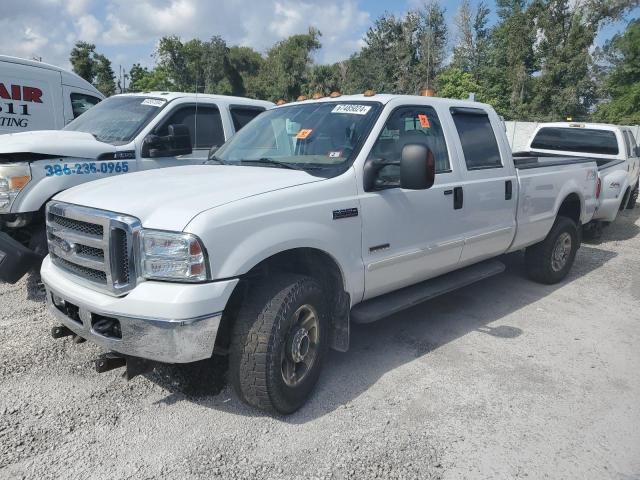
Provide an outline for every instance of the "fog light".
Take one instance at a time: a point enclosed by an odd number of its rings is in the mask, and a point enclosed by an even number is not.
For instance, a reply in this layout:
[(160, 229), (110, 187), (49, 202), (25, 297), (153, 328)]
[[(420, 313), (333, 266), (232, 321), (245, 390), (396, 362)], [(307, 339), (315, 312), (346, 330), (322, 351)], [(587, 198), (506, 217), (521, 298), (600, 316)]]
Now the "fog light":
[(60, 308), (64, 308), (65, 304), (65, 301), (60, 297), (55, 294), (52, 294), (52, 300), (55, 306)]

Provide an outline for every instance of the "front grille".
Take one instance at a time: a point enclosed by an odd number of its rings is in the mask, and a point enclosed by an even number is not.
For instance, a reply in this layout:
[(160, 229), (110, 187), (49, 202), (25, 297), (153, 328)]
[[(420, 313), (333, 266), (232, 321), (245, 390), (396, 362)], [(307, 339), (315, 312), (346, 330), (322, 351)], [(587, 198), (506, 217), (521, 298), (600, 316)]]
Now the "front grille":
[(84, 256), (89, 258), (93, 258), (101, 260), (104, 260), (104, 250), (83, 245), (78, 245), (76, 250), (79, 255)]
[(53, 224), (72, 231), (78, 232), (100, 237), (103, 237), (103, 226), (89, 223), (68, 218), (53, 214), (50, 214), (50, 222)]
[(52, 261), (60, 268), (78, 277), (88, 285), (95, 289), (102, 290), (115, 295), (121, 295), (135, 287), (137, 277), (133, 257), (133, 245), (141, 227), (138, 219), (110, 212), (56, 202), (52, 202), (47, 207), (47, 236)]
[(54, 254), (51, 254), (53, 260), (58, 266), (89, 280), (98, 283), (106, 285), (107, 281), (106, 273), (105, 272), (81, 266), (66, 260)]

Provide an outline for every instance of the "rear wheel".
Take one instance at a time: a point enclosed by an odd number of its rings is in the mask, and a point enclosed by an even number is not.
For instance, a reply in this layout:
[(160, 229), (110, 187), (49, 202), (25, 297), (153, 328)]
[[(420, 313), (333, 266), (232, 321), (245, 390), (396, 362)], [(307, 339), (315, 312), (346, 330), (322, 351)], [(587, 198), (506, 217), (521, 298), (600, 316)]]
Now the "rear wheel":
[(635, 208), (636, 203), (638, 199), (640, 191), (640, 181), (638, 182), (637, 182), (635, 187), (630, 194), (628, 202), (626, 206), (627, 209), (631, 209)]
[(237, 394), (247, 403), (258, 408), (283, 414), (293, 413), (304, 404), (318, 380), (327, 346), (327, 319), (325, 301), (321, 286), (310, 277), (290, 274), (281, 274), (264, 281), (250, 289), (246, 300), (239, 309), (235, 322), (231, 341), (229, 375)]
[(550, 232), (542, 242), (527, 248), (525, 259), (526, 268), (529, 278), (540, 283), (551, 284), (559, 282), (565, 278), (573, 265), (580, 241), (578, 228), (573, 220), (560, 216), (556, 220)]

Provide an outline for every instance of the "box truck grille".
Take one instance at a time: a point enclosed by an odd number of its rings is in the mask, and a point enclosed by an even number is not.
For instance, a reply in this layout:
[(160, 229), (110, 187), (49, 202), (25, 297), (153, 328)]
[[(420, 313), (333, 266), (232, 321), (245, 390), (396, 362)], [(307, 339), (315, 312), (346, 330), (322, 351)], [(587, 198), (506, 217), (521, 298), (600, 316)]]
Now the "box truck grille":
[(57, 202), (51, 202), (47, 207), (47, 234), (49, 249), (53, 263), (60, 268), (72, 274), (91, 287), (115, 295), (122, 295), (134, 288), (137, 277), (135, 270), (134, 253), (133, 245), (139, 235), (140, 223), (137, 219), (115, 213)]

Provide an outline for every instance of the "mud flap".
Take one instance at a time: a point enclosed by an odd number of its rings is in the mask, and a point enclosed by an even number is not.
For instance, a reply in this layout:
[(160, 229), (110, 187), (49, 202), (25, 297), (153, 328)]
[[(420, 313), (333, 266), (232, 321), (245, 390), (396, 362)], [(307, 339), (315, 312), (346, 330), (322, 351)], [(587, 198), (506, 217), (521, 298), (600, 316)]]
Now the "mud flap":
[(42, 261), (42, 257), (24, 246), (12, 238), (4, 232), (0, 232), (0, 281), (6, 282), (12, 284), (16, 283), (19, 280), (28, 272), (35, 267)]

